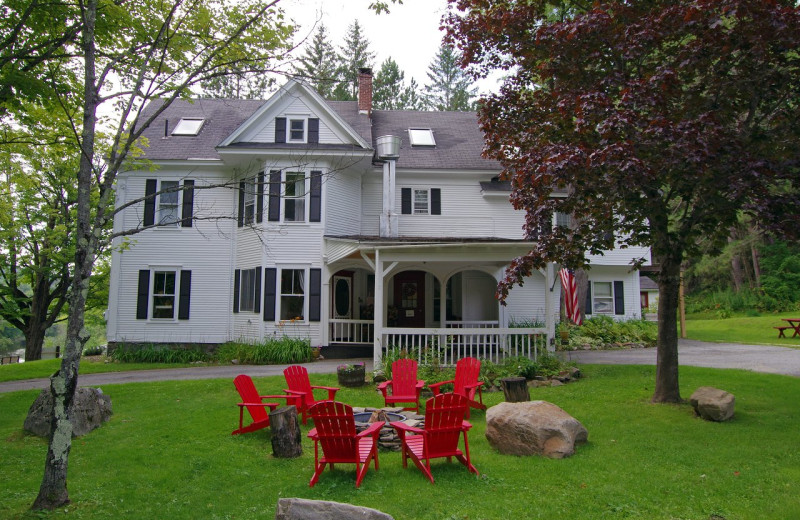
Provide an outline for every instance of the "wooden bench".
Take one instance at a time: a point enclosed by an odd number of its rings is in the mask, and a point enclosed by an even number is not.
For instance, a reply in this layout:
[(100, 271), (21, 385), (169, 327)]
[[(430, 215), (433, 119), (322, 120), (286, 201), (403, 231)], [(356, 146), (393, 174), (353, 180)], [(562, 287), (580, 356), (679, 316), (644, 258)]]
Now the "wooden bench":
[(20, 357), (18, 356), (3, 356), (0, 360), (0, 365), (12, 364), (13, 363), (19, 363)]
[(793, 327), (791, 326), (774, 326), (773, 328), (777, 329), (778, 331), (778, 337), (781, 338), (781, 337), (786, 338), (785, 333), (786, 329), (793, 329)]

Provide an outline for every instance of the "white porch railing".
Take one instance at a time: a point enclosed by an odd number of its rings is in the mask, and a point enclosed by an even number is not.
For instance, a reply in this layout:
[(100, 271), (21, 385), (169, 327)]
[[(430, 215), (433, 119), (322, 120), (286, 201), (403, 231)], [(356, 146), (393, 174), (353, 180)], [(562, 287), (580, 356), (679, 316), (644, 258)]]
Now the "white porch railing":
[(330, 342), (342, 344), (372, 344), (374, 341), (374, 324), (373, 320), (336, 319), (330, 319)]
[(414, 353), (420, 362), (423, 349), (429, 349), (444, 365), (455, 365), (459, 359), (470, 356), (498, 363), (509, 357), (523, 356), (536, 360), (539, 353), (547, 350), (548, 345), (546, 329), (542, 328), (479, 328), (450, 328), (442, 329), (420, 328), (384, 328), (381, 337), (381, 343), (384, 348), (402, 348)]

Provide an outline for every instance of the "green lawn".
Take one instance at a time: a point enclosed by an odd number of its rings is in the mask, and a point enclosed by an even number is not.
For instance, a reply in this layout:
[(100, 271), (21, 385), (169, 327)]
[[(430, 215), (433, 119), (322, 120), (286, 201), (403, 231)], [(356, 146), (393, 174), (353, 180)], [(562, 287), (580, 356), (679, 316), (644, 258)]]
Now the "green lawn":
[(695, 319), (689, 317), (686, 322), (687, 334), (689, 339), (714, 342), (725, 342), (747, 344), (761, 344), (776, 345), (800, 348), (800, 337), (792, 337), (792, 330), (786, 331), (787, 338), (778, 338), (778, 331), (772, 327), (788, 325), (780, 318), (800, 318), (800, 312), (789, 312), (791, 313), (769, 314), (755, 317), (741, 316), (723, 319), (699, 317)]
[[(41, 378), (47, 378), (60, 368), (61, 359), (49, 359), (37, 361), (13, 364), (0, 366), (0, 382)], [(187, 367), (196, 365), (183, 364), (125, 363), (105, 362), (106, 357), (94, 359), (90, 358), (81, 359), (80, 374), (84, 374), (154, 369), (179, 368)]]
[[(797, 432), (800, 427), (800, 379), (751, 372), (681, 367), (681, 389), (685, 399), (702, 384), (720, 387), (736, 394), (736, 416), (728, 423), (709, 423), (695, 417), (689, 405), (650, 405), (654, 379), (654, 367), (585, 366), (583, 380), (560, 387), (531, 389), (533, 398), (553, 402), (581, 421), (589, 431), (589, 443), (578, 448), (576, 455), (563, 461), (495, 454), (485, 439), (485, 412), (473, 411), (470, 441), (473, 460), (482, 476), (473, 476), (457, 463), (435, 462), (433, 486), (413, 467), (404, 470), (398, 453), (380, 453), (380, 472), (370, 471), (360, 489), (355, 490), (352, 465), (325, 472), (314, 489), (307, 486), (312, 473), (313, 448), (304, 436), (304, 455), (297, 460), (272, 459), (268, 430), (232, 437), (229, 432), (237, 425), (236, 394), (230, 380), (217, 380), (108, 385), (102, 389), (111, 396), (115, 413), (110, 422), (72, 444), (69, 487), (73, 504), (59, 512), (41, 516), (26, 513), (39, 488), (47, 442), (23, 433), (20, 426), (37, 391), (0, 394), (0, 461), (0, 519), (67, 517), (78, 519), (141, 518), (272, 519), (279, 496), (339, 501), (378, 508), (399, 519), (616, 518), (667, 519), (784, 519), (800, 517), (800, 453), (797, 447)], [(340, 390), (339, 399), (352, 404), (381, 405), (381, 400), (373, 387)], [(282, 377), (256, 379), (262, 393), (280, 392), (284, 385)], [(335, 375), (313, 376), (315, 384), (336, 385)], [(502, 393), (485, 396), (489, 406), (502, 401)]]

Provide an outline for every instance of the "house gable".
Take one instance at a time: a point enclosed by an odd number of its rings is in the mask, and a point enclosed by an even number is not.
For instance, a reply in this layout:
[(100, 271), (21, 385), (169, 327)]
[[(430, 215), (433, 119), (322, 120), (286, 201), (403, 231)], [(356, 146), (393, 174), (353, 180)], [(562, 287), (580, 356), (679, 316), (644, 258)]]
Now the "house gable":
[[(353, 146), (368, 150), (371, 149), (370, 138), (366, 139), (360, 134), (318, 94), (302, 82), (290, 80), (283, 86), (219, 145), (218, 149), (231, 147), (238, 148), (251, 146), (257, 148), (267, 145), (283, 148), (305, 148), (315, 145), (322, 147)], [(292, 139), (292, 130), (298, 132), (299, 139)], [(297, 122), (297, 126), (293, 127), (292, 122)]]

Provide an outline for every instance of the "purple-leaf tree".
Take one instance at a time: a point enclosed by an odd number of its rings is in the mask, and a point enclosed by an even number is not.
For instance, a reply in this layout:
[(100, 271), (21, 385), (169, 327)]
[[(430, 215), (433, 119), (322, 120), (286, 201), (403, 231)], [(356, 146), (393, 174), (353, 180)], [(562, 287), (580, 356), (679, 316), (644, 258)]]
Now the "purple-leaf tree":
[[(502, 297), (533, 270), (553, 261), (574, 268), (587, 267), (587, 254), (598, 254), (613, 247), (650, 246), (657, 267), (660, 294), (656, 385), (652, 402), (679, 402), (677, 317), (680, 269), (684, 260), (697, 254), (701, 237), (721, 247), (732, 225), (745, 213), (762, 227), (788, 239), (800, 230), (800, 197), (798, 193), (800, 138), (800, 13), (794, 0), (632, 0), (624, 1), (450, 0), (444, 23), (450, 38), (463, 52), (463, 63), (477, 78), (499, 69), (507, 72), (501, 91), (483, 100), (479, 116), (486, 138), (485, 156), (502, 161), (504, 176), (512, 181), (512, 204), (526, 211), (525, 233), (536, 240), (530, 252), (512, 262), (498, 291)], [(549, 226), (554, 211), (574, 216), (570, 226)], [(567, 193), (565, 197), (552, 197), (554, 190)]]

